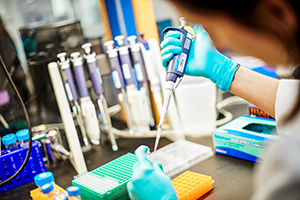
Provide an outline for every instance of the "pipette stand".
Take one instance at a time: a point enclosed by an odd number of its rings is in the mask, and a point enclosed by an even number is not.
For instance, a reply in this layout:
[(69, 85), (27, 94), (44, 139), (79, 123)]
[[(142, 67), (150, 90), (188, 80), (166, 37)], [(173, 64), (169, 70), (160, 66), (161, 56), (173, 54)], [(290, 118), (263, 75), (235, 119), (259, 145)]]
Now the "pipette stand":
[(60, 113), (64, 126), (71, 153), (70, 160), (76, 171), (80, 174), (86, 172), (87, 170), (86, 164), (84, 159), (79, 140), (73, 119), (71, 111), (66, 94), (64, 88), (62, 80), (58, 66), (56, 62), (52, 62), (48, 64), (48, 69), (50, 76), (55, 95), (58, 106)]

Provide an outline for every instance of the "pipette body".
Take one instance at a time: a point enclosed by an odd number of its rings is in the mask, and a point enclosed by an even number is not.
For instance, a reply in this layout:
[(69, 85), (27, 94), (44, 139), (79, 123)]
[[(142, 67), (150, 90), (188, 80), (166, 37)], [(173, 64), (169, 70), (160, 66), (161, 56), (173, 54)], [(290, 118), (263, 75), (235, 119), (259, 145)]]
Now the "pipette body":
[(163, 34), (171, 30), (173, 31), (177, 31), (181, 34), (180, 39), (182, 43), (181, 44), (182, 52), (178, 54), (175, 54), (168, 64), (167, 74), (166, 79), (165, 93), (163, 106), (158, 127), (154, 148), (154, 152), (156, 151), (158, 146), (161, 135), (162, 129), (165, 119), (169, 105), (174, 89), (179, 85), (182, 80), (185, 70), (187, 62), (189, 55), (190, 47), (192, 42), (193, 34), (188, 31), (184, 29), (186, 22), (184, 18), (180, 18), (181, 24), (181, 28), (169, 27), (163, 30)]
[(78, 103), (78, 95), (77, 93), (75, 84), (70, 66), (70, 62), (69, 59), (66, 59), (66, 54), (67, 53), (63, 52), (56, 55), (59, 59), (59, 64), (61, 71), (63, 81), (66, 93), (69, 101), (72, 107), (72, 111), (76, 116), (77, 122), (80, 128), (80, 129), (85, 147), (88, 149), (90, 148), (90, 144), (87, 137), (83, 121), (81, 114), (81, 109)]
[(75, 52), (70, 55), (72, 58), (72, 63), (74, 70), (76, 78), (77, 84), (79, 90), (81, 107), (82, 109), (82, 113), (87, 133), (90, 139), (91, 143), (98, 145), (100, 144), (100, 129), (99, 129), (97, 117), (94, 104), (93, 104), (89, 95), (88, 89), (86, 84), (86, 80), (83, 66), (82, 57), (81, 57), (79, 52)]
[(103, 88), (101, 75), (96, 60), (96, 56), (95, 52), (91, 52), (91, 43), (87, 43), (83, 45), (82, 46), (86, 53), (84, 57), (86, 61), (88, 67), (94, 90), (97, 96), (97, 103), (102, 116), (105, 127), (107, 129), (112, 146), (112, 149), (115, 151), (119, 150), (118, 149), (114, 134), (113, 135), (111, 121), (105, 96), (104, 95), (104, 88)]
[(134, 132), (132, 128), (132, 118), (130, 110), (128, 105), (128, 101), (127, 96), (125, 90), (125, 82), (121, 66), (119, 59), (118, 51), (114, 46), (114, 42), (112, 41), (108, 41), (103, 45), (106, 47), (107, 51), (106, 51), (109, 61), (110, 66), (112, 71), (112, 77), (115, 88), (118, 95), (118, 98), (121, 104), (124, 109), (126, 117), (126, 122), (129, 129), (130, 134), (133, 134)]

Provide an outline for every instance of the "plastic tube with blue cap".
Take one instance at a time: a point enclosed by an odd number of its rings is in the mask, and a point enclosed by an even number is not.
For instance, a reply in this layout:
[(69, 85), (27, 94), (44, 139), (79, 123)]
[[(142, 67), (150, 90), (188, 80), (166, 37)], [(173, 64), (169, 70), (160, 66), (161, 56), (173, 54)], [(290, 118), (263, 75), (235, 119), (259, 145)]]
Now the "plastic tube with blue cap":
[(41, 185), (41, 190), (45, 196), (46, 197), (50, 200), (53, 200), (55, 197), (59, 192), (60, 191), (56, 188), (55, 187), (52, 183), (48, 183), (46, 184), (42, 186)]
[(29, 138), (29, 130), (27, 129), (24, 129), (20, 130), (16, 132), (16, 136), (19, 142), (19, 146), (21, 147), (25, 147), (28, 146)]
[(2, 142), (5, 146), (7, 154), (8, 153), (18, 149), (17, 140), (15, 134), (11, 133), (11, 134), (6, 135), (3, 137), (2, 138)]
[(66, 192), (67, 191), (69, 196), (69, 200), (81, 200), (81, 195), (80, 197), (81, 192), (79, 187), (75, 186), (68, 186), (70, 187), (66, 188)]
[(35, 185), (39, 188), (40, 192), (43, 192), (41, 188), (42, 186), (50, 183), (54, 185), (55, 184), (54, 181), (55, 180), (53, 174), (50, 172), (44, 172), (42, 173), (41, 173), (35, 176), (34, 179)]

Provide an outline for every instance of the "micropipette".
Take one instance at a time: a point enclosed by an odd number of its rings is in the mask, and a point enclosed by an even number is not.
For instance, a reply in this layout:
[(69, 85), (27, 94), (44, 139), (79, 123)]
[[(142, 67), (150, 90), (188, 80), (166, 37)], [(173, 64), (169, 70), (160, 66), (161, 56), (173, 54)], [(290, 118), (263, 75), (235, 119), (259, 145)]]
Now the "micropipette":
[(97, 117), (95, 107), (89, 95), (88, 88), (86, 82), (82, 59), (79, 52), (75, 52), (70, 55), (73, 58), (71, 59), (74, 70), (78, 88), (81, 99), (80, 97), (80, 102), (82, 110), (82, 114), (83, 116), (86, 129), (86, 131), (90, 139), (91, 143), (98, 145), (100, 144), (100, 129), (99, 129)]
[(96, 54), (95, 52), (91, 52), (91, 48), (92, 44), (91, 43), (87, 43), (82, 45), (83, 50), (84, 49), (85, 53), (84, 57), (88, 66), (89, 71), (90, 75), (93, 85), (94, 90), (97, 96), (97, 103), (100, 111), (102, 115), (103, 121), (108, 132), (110, 140), (112, 147), (113, 150), (116, 151), (118, 150), (118, 146), (113, 132), (112, 131), (112, 126), (107, 104), (106, 99), (104, 95), (104, 88), (103, 88), (101, 75), (96, 60)]
[(104, 43), (105, 48), (106, 46), (107, 51), (106, 51), (109, 61), (112, 72), (112, 77), (115, 88), (118, 95), (118, 100), (119, 98), (120, 103), (124, 109), (126, 117), (127, 127), (128, 125), (129, 132), (131, 135), (134, 134), (132, 122), (132, 116), (128, 105), (128, 101), (125, 89), (126, 86), (121, 66), (119, 59), (118, 53), (118, 49), (114, 48), (114, 41), (111, 40)]
[(63, 52), (56, 55), (59, 60), (59, 65), (61, 69), (62, 78), (64, 83), (66, 93), (69, 101), (72, 107), (72, 111), (75, 115), (82, 135), (84, 144), (85, 146), (85, 150), (87, 150), (91, 148), (86, 133), (84, 126), (83, 121), (81, 114), (81, 109), (78, 103), (78, 97), (75, 84), (70, 66), (70, 62), (68, 58), (66, 58), (66, 54), (67, 53)]
[(136, 40), (137, 38), (134, 34), (133, 36), (129, 36), (127, 39), (130, 45), (129, 45), (131, 52), (134, 69), (135, 70), (139, 86), (140, 86), (141, 90), (143, 90), (144, 89), (148, 98), (146, 99), (145, 106), (147, 106), (150, 111), (149, 114), (150, 114), (149, 125), (154, 128), (155, 126), (155, 122), (151, 107), (150, 98), (150, 92), (149, 90), (147, 77), (146, 70), (144, 65), (144, 61), (142, 55), (140, 44), (136, 43)]
[[(162, 130), (162, 126), (163, 126), (169, 105), (171, 97), (175, 88), (179, 85), (182, 80), (185, 71), (186, 65), (188, 59), (190, 48), (194, 34), (190, 32), (185, 29), (186, 24), (187, 24), (184, 17), (182, 17), (179, 19), (181, 23), (181, 27), (179, 28), (172, 27), (168, 27), (162, 32), (165, 33), (171, 30), (173, 31), (177, 31), (181, 34), (180, 39), (182, 43), (181, 44), (182, 52), (178, 54), (175, 54), (168, 64), (167, 75), (166, 80), (164, 102), (161, 114), (159, 123), (155, 142), (154, 151), (154, 153), (157, 149), (161, 134)], [(191, 30), (193, 29), (188, 29)]]

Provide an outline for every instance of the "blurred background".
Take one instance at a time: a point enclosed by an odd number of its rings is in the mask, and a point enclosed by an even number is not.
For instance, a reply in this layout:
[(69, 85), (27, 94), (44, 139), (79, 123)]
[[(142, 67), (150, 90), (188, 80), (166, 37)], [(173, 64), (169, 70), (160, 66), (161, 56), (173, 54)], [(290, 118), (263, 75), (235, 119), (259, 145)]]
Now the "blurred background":
[[(20, 92), (30, 114), (33, 126), (45, 123), (59, 123), (61, 120), (55, 99), (47, 70), (47, 64), (52, 61), (57, 61), (56, 54), (63, 51), (72, 52), (80, 50), (81, 46), (84, 42), (91, 42), (97, 54), (103, 53), (103, 41), (105, 41), (105, 33), (100, 11), (100, 5), (99, 0), (0, 0), (0, 15), (1, 21), (0, 25), (1, 29), (0, 36), (1, 39), (0, 52)], [(0, 113), (8, 124), (17, 124), (16, 129), (26, 128), (22, 112), (2, 71), (0, 73), (0, 89), (1, 93)], [(158, 1), (152, 1), (159, 34), (162, 28), (170, 25), (179, 25), (178, 15), (173, 7), (166, 1)], [(111, 100), (107, 102), (111, 105), (117, 103), (113, 96)], [(5, 95), (8, 91), (9, 97), (5, 102)], [(4, 128), (2, 122), (0, 127)]]

